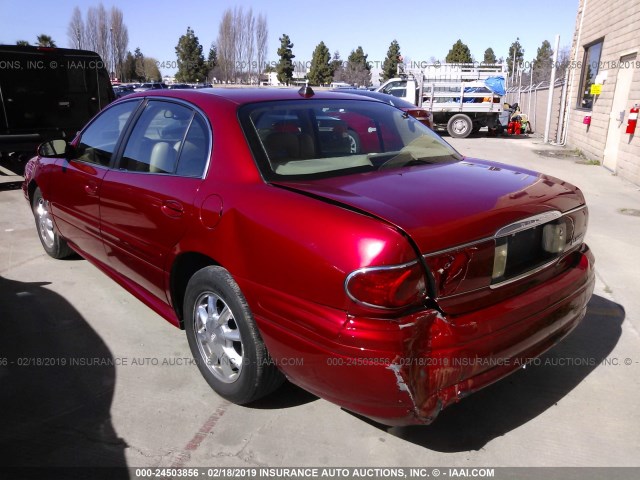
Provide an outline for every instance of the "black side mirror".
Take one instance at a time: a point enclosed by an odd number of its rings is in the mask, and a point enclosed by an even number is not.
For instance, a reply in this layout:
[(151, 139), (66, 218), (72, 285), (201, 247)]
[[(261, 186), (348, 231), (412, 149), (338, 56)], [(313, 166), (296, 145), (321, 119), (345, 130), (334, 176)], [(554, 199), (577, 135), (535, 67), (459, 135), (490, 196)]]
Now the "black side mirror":
[(70, 157), (70, 153), (73, 148), (66, 140), (60, 139), (56, 139), (43, 143), (38, 147), (37, 151), (38, 155), (42, 157), (57, 158), (61, 158)]

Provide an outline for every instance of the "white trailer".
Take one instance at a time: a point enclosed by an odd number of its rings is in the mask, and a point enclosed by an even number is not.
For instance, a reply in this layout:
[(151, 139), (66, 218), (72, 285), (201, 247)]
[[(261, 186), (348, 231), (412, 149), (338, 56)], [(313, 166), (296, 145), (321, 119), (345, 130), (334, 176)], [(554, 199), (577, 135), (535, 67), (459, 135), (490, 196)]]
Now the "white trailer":
[(485, 82), (492, 77), (501, 77), (506, 80), (506, 65), (460, 64), (432, 64), (419, 71), (403, 73), (398, 77), (389, 80), (379, 87), (377, 91), (393, 95), (404, 99), (431, 112), (435, 129), (445, 129), (452, 137), (465, 138), (483, 127), (496, 128), (500, 125), (499, 118), (503, 110), (502, 96), (489, 88)]

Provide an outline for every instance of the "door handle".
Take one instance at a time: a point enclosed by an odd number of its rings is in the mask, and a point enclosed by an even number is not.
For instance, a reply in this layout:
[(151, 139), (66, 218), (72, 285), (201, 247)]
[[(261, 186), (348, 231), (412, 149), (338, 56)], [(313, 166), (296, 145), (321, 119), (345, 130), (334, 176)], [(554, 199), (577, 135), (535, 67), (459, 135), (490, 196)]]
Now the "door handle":
[(91, 182), (87, 184), (84, 187), (85, 192), (89, 195), (94, 196), (97, 194), (98, 187), (97, 183)]
[(183, 208), (182, 204), (177, 201), (173, 200), (167, 200), (163, 202), (161, 207), (161, 211), (166, 215), (172, 218), (177, 218), (182, 216), (184, 212), (184, 208)]

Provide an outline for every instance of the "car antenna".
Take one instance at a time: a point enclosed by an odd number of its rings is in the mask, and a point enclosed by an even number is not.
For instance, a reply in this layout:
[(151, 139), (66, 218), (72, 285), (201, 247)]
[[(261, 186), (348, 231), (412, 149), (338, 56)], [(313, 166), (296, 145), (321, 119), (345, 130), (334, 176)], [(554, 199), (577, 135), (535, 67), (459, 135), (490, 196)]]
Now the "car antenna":
[(298, 94), (305, 98), (309, 98), (313, 96), (314, 96), (315, 93), (309, 85), (307, 80), (307, 82), (298, 90)]

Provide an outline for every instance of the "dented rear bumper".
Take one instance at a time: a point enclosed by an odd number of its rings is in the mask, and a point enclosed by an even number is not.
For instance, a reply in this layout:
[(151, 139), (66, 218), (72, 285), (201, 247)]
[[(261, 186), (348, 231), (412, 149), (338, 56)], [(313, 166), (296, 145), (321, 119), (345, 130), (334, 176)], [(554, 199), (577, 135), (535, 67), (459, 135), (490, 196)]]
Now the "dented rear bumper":
[[(446, 316), (435, 310), (425, 310), (391, 321), (363, 318), (348, 318), (334, 336), (321, 333), (321, 326), (314, 332), (292, 328), (270, 317), (277, 308), (281, 316), (288, 316), (283, 303), (273, 309), (253, 308), (260, 330), (274, 360), (300, 358), (302, 362), (279, 362), (280, 367), (292, 382), (321, 397), (387, 425), (427, 424), (432, 422), (443, 408), (515, 371), (553, 346), (573, 330), (584, 316), (594, 287), (593, 255), (584, 244), (580, 251), (575, 252), (572, 267), (553, 278), (520, 294), (485, 308), (458, 316)], [(340, 315), (335, 311), (319, 311), (317, 307), (306, 311), (305, 315), (323, 315), (327, 325), (333, 324)], [(295, 310), (300, 314), (300, 305)]]

